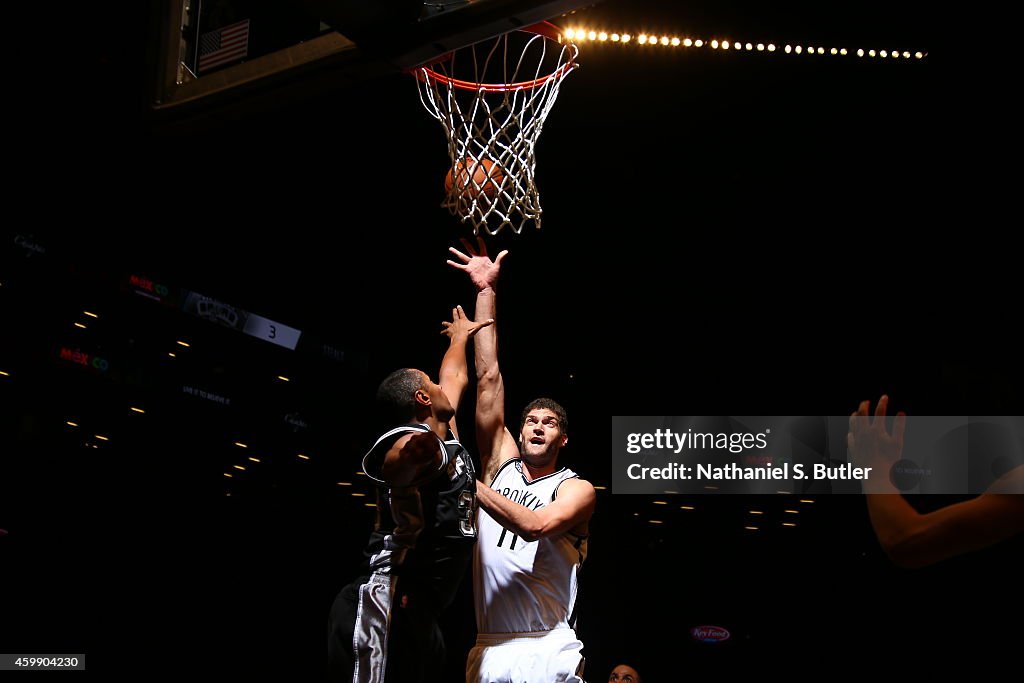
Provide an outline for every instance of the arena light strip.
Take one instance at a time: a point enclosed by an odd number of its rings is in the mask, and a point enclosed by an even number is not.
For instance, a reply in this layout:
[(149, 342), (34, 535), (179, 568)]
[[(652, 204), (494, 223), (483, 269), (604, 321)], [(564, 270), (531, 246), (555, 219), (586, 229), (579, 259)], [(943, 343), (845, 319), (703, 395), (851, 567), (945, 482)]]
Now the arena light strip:
[(851, 56), (887, 59), (923, 59), (929, 54), (925, 51), (898, 50), (833, 47), (785, 44), (781, 48), (774, 43), (711, 39), (707, 41), (701, 38), (683, 37), (662, 34), (658, 35), (643, 33), (636, 34), (600, 31), (583, 28), (569, 28), (562, 32), (562, 38), (576, 43), (593, 42), (623, 45), (634, 44), (645, 46), (677, 48), (695, 48), (741, 52), (763, 52), (774, 53), (843, 56)]

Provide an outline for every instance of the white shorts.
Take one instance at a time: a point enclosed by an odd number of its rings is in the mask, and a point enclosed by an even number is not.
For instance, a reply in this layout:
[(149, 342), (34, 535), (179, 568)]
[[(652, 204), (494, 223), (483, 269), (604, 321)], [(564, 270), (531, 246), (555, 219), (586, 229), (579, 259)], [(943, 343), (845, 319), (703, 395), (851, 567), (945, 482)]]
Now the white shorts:
[(583, 683), (584, 658), (581, 653), (583, 646), (571, 628), (562, 628), (551, 631), (513, 634), (479, 634), (476, 646), (468, 653), (466, 683)]

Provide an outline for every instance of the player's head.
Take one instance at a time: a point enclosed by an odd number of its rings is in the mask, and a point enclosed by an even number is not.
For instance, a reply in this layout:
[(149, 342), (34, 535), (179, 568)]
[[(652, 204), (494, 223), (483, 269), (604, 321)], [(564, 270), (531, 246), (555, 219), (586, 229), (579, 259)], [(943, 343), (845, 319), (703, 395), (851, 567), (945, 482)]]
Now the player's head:
[(528, 459), (538, 458), (547, 459), (556, 457), (560, 449), (568, 442), (568, 419), (565, 409), (552, 399), (538, 398), (531, 402), (523, 409), (519, 440), (521, 456)]
[(403, 368), (393, 372), (380, 383), (377, 392), (377, 402), (383, 417), (392, 424), (408, 423), (425, 419), (433, 413), (443, 420), (449, 419), (454, 411), (448, 398), (440, 386), (432, 381), (428, 375), (422, 371), (410, 368)]
[(608, 683), (641, 683), (641, 679), (639, 673), (633, 668), (627, 665), (621, 664), (613, 668), (609, 676)]

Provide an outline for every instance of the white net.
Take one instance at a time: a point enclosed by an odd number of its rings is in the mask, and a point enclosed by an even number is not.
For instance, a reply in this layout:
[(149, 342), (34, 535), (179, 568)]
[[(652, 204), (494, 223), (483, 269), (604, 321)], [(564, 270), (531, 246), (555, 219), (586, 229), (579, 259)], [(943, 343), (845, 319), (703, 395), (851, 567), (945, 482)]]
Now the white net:
[(507, 226), (518, 234), (529, 220), (540, 228), (542, 210), (535, 180), (535, 147), (545, 120), (556, 99), (563, 79), (576, 67), (577, 47), (571, 43), (559, 43), (557, 29), (547, 23), (457, 49), (438, 63), (416, 69), (420, 98), (426, 110), (440, 122), (447, 136), (451, 168), (445, 183), (446, 195), (442, 204), (454, 215), (474, 226), (474, 235), (483, 230), (492, 236)]

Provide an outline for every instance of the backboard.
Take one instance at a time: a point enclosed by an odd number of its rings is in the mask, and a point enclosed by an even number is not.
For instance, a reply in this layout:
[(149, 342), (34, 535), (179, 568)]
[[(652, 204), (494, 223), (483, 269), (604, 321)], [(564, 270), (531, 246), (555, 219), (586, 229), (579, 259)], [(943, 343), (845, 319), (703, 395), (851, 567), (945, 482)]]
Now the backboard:
[(392, 0), (369, 3), (352, 0), (304, 0), (296, 3), (283, 0), (168, 0), (157, 4), (152, 23), (154, 55), (151, 109), (169, 116), (224, 106), (239, 106), (287, 91), (293, 93), (337, 86), (411, 68), (460, 47), (541, 21), (583, 5), (581, 0), (456, 0), (425, 2), (418, 0)]

